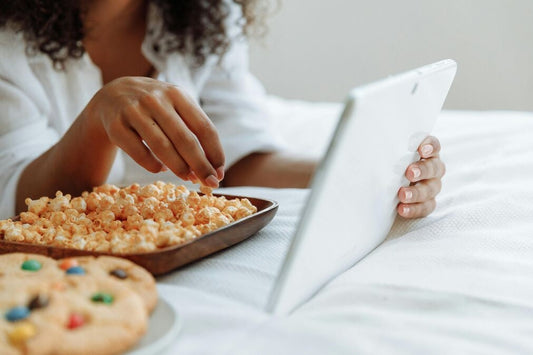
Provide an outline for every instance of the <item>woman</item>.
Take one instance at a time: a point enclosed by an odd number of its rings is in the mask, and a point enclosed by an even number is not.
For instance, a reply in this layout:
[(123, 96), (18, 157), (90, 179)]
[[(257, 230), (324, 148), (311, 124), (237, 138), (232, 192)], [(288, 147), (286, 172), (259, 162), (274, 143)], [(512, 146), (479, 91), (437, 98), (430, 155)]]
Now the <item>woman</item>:
[[(196, 181), (215, 188), (223, 178), (226, 186), (246, 184), (279, 187), (307, 187), (317, 162), (285, 154), (261, 110), (261, 102), (264, 96), (260, 86), (248, 72), (246, 45), (238, 33), (247, 33), (254, 20), (255, 0), (191, 0), (187, 1), (155, 0), (103, 0), (58, 2), (51, 0), (22, 0), (0, 5), (0, 161), (1, 217), (5, 218), (24, 209), (24, 198), (51, 195), (58, 189), (75, 194), (107, 181), (121, 183), (130, 160), (116, 149), (121, 149), (138, 164), (153, 173), (168, 169), (182, 179)], [(398, 214), (410, 218), (425, 216), (435, 208), (435, 196), (440, 190), (444, 167), (438, 155), (440, 148), (438, 140), (429, 136), (418, 148), (422, 159), (407, 168), (406, 175), (412, 184), (398, 192), (400, 199)]]

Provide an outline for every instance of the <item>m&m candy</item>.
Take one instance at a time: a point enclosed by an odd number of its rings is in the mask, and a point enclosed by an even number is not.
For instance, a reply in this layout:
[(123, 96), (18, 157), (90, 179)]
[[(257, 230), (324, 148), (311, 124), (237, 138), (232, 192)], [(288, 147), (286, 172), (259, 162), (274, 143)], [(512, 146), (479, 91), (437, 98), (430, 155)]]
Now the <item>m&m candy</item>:
[(82, 267), (78, 266), (72, 266), (66, 270), (66, 274), (73, 275), (83, 275), (85, 274), (85, 270)]
[(98, 303), (111, 304), (114, 300), (113, 296), (112, 295), (107, 293), (100, 292), (92, 295), (91, 300), (94, 302)]
[(113, 270), (109, 273), (109, 274), (119, 279), (125, 279), (129, 276), (128, 275), (123, 269), (118, 268)]
[(67, 270), (71, 268), (71, 267), (78, 266), (78, 261), (75, 259), (71, 258), (67, 258), (67, 259), (62, 260), (59, 266), (62, 270)]
[(11, 343), (16, 345), (20, 344), (33, 337), (36, 333), (36, 329), (34, 325), (29, 322), (25, 321), (18, 324), (14, 327), (8, 333), (8, 337)]
[(22, 320), (28, 317), (30, 313), (30, 311), (27, 307), (21, 306), (11, 308), (5, 315), (5, 317), (8, 321), (12, 322), (15, 322), (21, 320)]
[(83, 325), (85, 321), (83, 316), (81, 314), (77, 313), (72, 313), (69, 318), (69, 323), (68, 321), (67, 328), (70, 329), (75, 329), (82, 326)]
[(49, 303), (49, 299), (47, 295), (43, 294), (38, 294), (37, 296), (33, 297), (30, 301), (28, 305), (29, 310), (33, 310), (46, 307)]
[(33, 259), (29, 259), (29, 260), (24, 261), (21, 267), (22, 270), (31, 271), (37, 271), (41, 269), (42, 268), (42, 264), (38, 261)]

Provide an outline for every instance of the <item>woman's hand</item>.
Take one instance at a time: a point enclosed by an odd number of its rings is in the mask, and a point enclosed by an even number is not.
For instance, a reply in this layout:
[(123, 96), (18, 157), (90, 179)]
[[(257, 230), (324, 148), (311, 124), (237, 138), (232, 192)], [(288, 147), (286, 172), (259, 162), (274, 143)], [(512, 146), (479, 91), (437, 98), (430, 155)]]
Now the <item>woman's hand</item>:
[(223, 178), (225, 158), (221, 144), (214, 126), (202, 109), (185, 93), (177, 87), (157, 80), (141, 77), (123, 77), (110, 82), (96, 93), (81, 115), (86, 121), (85, 127), (108, 142), (121, 148), (139, 164), (148, 170), (155, 173), (167, 168), (184, 180), (199, 180), (207, 186), (218, 187), (218, 182)]
[(197, 104), (179, 88), (153, 79), (137, 77), (123, 77), (110, 82), (98, 91), (61, 139), (53, 146), (30, 163), (22, 173), (17, 186), (16, 199), (16, 213), (26, 210), (25, 197), (38, 198), (42, 196), (53, 196), (57, 190), (75, 195), (99, 185), (105, 182), (115, 159), (117, 146), (121, 148), (143, 167), (152, 172), (159, 172), (167, 167), (183, 179), (195, 180), (199, 179), (204, 185), (216, 187), (224, 175), (225, 158), (215, 127)]
[(418, 150), (421, 159), (413, 164), (410, 164), (406, 170), (405, 175), (411, 183), (409, 187), (401, 187), (398, 193), (400, 202), (397, 207), (398, 214), (403, 217), (408, 218), (417, 218), (427, 216), (435, 209), (436, 205), (435, 197), (441, 191), (441, 179), (445, 173), (445, 165), (440, 159), (439, 155), (440, 149), (440, 143), (436, 137), (429, 136), (419, 145)]

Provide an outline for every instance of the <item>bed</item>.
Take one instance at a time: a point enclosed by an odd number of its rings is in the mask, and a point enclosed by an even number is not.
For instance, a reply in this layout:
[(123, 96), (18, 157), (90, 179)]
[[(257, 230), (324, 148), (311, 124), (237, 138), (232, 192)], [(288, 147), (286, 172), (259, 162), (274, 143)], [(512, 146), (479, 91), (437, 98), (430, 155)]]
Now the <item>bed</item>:
[[(264, 197), (280, 202), (279, 212), (270, 225), (243, 243), (158, 279), (159, 293), (179, 310), (184, 323), (183, 331), (168, 350), (166, 354), (273, 354), (436, 353), (533, 353), (533, 114), (526, 112), (494, 111), (443, 111), (433, 132), (443, 144), (442, 156), (448, 167), (443, 189), (438, 199), (438, 208), (430, 217), (416, 220), (397, 219), (386, 240), (361, 261), (333, 280), (312, 299), (288, 317), (274, 317), (262, 311), (286, 251), (308, 191), (297, 189), (271, 189), (247, 187), (223, 189), (223, 193)], [(310, 103), (270, 98), (269, 106), (276, 125), (285, 137), (291, 137), (291, 150), (321, 156), (342, 105), (329, 103)]]

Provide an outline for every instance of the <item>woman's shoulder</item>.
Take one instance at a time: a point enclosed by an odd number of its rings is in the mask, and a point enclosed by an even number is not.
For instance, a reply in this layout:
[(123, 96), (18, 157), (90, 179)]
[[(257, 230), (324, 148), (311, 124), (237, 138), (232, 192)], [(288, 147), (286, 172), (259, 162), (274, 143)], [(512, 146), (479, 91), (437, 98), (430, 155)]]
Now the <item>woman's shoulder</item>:
[(26, 53), (25, 49), (26, 47), (26, 42), (23, 33), (14, 29), (10, 25), (6, 25), (0, 28), (0, 55), (3, 56), (24, 55), (25, 57)]
[(17, 73), (25, 73), (29, 66), (29, 59), (26, 42), (23, 33), (15, 30), (7, 26), (0, 28), (0, 76), (4, 77), (8, 77), (12, 74)]
[(11, 113), (2, 115), (2, 121), (3, 129), (8, 128), (6, 123), (11, 118), (7, 116), (19, 117), (34, 116), (34, 112), (36, 108), (46, 110), (48, 106), (46, 95), (38, 78), (35, 74), (32, 64), (32, 56), (28, 53), (26, 43), (23, 33), (5, 26), (0, 29), (0, 98), (0, 111)]

